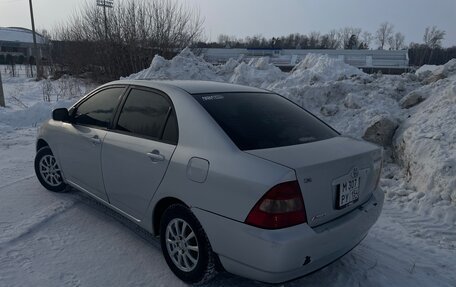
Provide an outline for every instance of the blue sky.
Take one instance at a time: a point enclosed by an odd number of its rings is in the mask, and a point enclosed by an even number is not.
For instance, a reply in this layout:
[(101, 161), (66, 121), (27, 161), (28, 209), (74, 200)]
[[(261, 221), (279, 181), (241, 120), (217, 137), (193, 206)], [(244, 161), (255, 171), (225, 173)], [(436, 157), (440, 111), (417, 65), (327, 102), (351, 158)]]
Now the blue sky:
[[(383, 0), (379, 1), (369, 0), (173, 0), (185, 2), (190, 6), (198, 6), (202, 15), (205, 19), (206, 38), (215, 40), (220, 33), (241, 37), (258, 34), (268, 37), (284, 35), (292, 33), (308, 33), (312, 31), (319, 31), (324, 33), (334, 28), (341, 28), (347, 26), (359, 27), (373, 33), (381, 22), (387, 21), (393, 23), (396, 31), (402, 32), (406, 37), (406, 43), (415, 42), (421, 42), (425, 27), (435, 25), (447, 32), (444, 46), (456, 45), (456, 0)], [(83, 1), (79, 0), (34, 0), (36, 27), (50, 29), (71, 15)], [(17, 26), (30, 27), (28, 0), (0, 0), (0, 26)]]

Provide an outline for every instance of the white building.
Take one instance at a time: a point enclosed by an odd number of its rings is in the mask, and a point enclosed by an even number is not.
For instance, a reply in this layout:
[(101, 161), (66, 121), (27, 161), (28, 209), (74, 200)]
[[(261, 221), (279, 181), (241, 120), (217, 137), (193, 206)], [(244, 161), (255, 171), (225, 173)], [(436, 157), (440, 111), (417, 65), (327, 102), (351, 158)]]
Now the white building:
[(214, 64), (224, 64), (228, 59), (233, 58), (242, 61), (248, 61), (252, 58), (257, 57), (269, 57), (271, 63), (286, 70), (293, 67), (309, 53), (320, 54), (325, 54), (330, 57), (337, 58), (349, 64), (367, 71), (377, 71), (375, 70), (391, 71), (395, 70), (400, 71), (407, 70), (409, 67), (408, 50), (400, 50), (396, 51), (384, 50), (345, 50), (339, 49), (335, 50), (327, 49), (289, 49), (267, 48), (249, 48), (243, 49), (236, 48), (232, 49), (228, 48), (206, 48), (199, 51), (205, 60)]
[[(24, 59), (29, 59), (33, 54), (33, 35), (31, 30), (29, 29), (17, 27), (0, 27), (0, 60), (5, 59), (9, 55), (13, 57), (24, 57)], [(36, 39), (38, 51), (38, 55), (42, 57), (44, 56), (44, 47), (48, 40), (40, 34), (36, 33)]]

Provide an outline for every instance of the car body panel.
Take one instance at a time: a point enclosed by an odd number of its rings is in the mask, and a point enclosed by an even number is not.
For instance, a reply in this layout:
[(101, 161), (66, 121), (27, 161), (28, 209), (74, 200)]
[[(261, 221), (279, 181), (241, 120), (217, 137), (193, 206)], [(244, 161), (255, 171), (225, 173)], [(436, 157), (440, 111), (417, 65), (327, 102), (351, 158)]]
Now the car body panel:
[[(237, 221), (243, 222), (254, 205), (268, 189), (281, 182), (295, 180), (296, 178), (294, 171), (288, 168), (272, 163), (242, 152), (222, 153), (216, 150), (199, 150), (179, 145), (173, 155), (173, 159), (159, 189), (154, 197), (152, 206), (161, 199), (167, 197), (179, 198), (189, 206), (196, 207), (224, 216)], [(187, 165), (192, 156), (208, 159), (210, 165), (208, 175), (204, 183), (195, 182), (187, 177)]]
[[(108, 131), (103, 143), (102, 154), (102, 173), (106, 191), (108, 195), (110, 203), (125, 212), (138, 219), (143, 219), (146, 215), (147, 208), (165, 173), (173, 153), (175, 149), (174, 145), (148, 139), (136, 137), (119, 133)], [(156, 150), (164, 159), (158, 161), (149, 157), (148, 153), (151, 153)]]
[(59, 153), (61, 168), (65, 171), (66, 179), (76, 184), (93, 193), (98, 197), (107, 200), (101, 172), (101, 153), (102, 143), (107, 131), (89, 127), (72, 125), (67, 123), (62, 123), (61, 130), (59, 134), (59, 146), (73, 152), (65, 152)]
[[(280, 230), (263, 230), (228, 219), (224, 217), (195, 208), (191, 209), (204, 227), (213, 249), (219, 256), (222, 264), (228, 272), (260, 281), (271, 283), (277, 283), (287, 281), (302, 276), (318, 269), (328, 264), (342, 256), (356, 246), (366, 235), (371, 226), (375, 223), (379, 216), (383, 205), (384, 194), (378, 187), (367, 202), (341, 217), (312, 229), (308, 224), (302, 224)], [(221, 232), (226, 229), (230, 232)]]

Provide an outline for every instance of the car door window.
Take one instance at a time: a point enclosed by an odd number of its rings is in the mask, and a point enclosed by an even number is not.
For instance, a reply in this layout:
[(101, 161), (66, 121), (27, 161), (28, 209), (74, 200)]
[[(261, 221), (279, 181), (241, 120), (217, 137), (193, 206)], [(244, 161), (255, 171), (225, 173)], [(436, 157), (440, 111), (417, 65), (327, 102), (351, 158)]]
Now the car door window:
[[(172, 107), (165, 97), (155, 93), (148, 91), (136, 89), (132, 89), (127, 98), (120, 114), (116, 129), (137, 135), (157, 139), (161, 139), (165, 124), (168, 118), (172, 113)], [(166, 133), (171, 135), (171, 131)]]
[(122, 87), (115, 87), (102, 90), (89, 98), (79, 105), (75, 111), (73, 123), (83, 125), (94, 126), (104, 128), (108, 127), (119, 101), (119, 99), (125, 89)]

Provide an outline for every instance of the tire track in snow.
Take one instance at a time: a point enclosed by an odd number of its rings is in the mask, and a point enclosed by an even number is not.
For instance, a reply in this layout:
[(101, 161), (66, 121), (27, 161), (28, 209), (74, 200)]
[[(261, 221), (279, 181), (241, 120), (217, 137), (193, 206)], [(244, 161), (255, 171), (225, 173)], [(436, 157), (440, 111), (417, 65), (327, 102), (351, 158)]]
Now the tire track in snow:
[(19, 222), (15, 222), (14, 225), (0, 225), (3, 230), (0, 234), (0, 250), (6, 245), (14, 242), (15, 241), (19, 240), (26, 235), (40, 228), (44, 224), (54, 217), (64, 212), (73, 206), (76, 202), (72, 200), (68, 200), (66, 201), (60, 201), (52, 203), (48, 206), (36, 213), (31, 215), (26, 219)]
[(438, 219), (431, 216), (405, 210), (398, 204), (385, 204), (383, 210), (383, 216), (385, 216), (395, 223), (400, 224), (404, 229), (408, 231), (410, 235), (427, 241), (433, 245), (436, 245), (447, 249), (456, 250), (456, 226), (453, 224), (445, 223)]
[(33, 174), (31, 175), (30, 175), (23, 177), (19, 179), (6, 184), (2, 186), (0, 186), (0, 190), (5, 188), (10, 187), (10, 186), (23, 181), (33, 178), (35, 175)]

